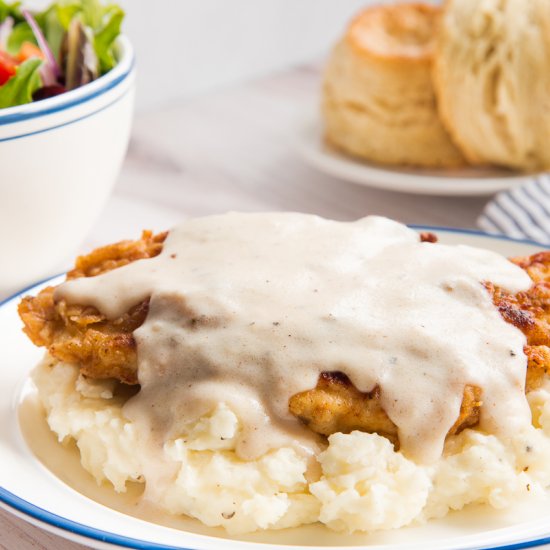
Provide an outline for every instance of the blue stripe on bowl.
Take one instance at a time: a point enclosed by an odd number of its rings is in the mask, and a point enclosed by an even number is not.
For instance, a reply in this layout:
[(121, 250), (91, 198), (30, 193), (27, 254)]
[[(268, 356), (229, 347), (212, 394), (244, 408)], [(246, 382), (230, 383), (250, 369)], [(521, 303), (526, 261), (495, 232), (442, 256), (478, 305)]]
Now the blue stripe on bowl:
[(0, 109), (0, 126), (16, 123), (46, 116), (60, 112), (82, 104), (104, 94), (117, 86), (131, 74), (135, 66), (135, 60), (132, 47), (127, 39), (121, 36), (120, 41), (123, 48), (123, 56), (112, 70), (89, 84), (55, 97), (19, 106), (4, 109)]
[[(21, 498), (4, 488), (0, 487), (0, 502), (24, 515), (39, 521), (62, 531), (66, 531), (85, 538), (126, 548), (141, 550), (197, 550), (187, 547), (170, 546), (136, 539), (94, 528), (68, 519), (48, 511)], [(441, 226), (428, 226), (412, 224), (408, 226), (414, 229), (437, 233), (438, 231), (459, 234), (473, 235), (497, 240), (537, 246), (544, 246), (532, 240), (516, 239), (504, 236), (488, 234), (481, 231), (452, 228)], [(539, 538), (497, 546), (478, 546), (484, 550), (522, 550), (539, 546), (550, 544), (550, 535)], [(56, 275), (29, 286), (0, 302), (1, 307), (16, 299), (23, 294), (60, 276)], [(266, 545), (258, 543), (258, 548)], [(248, 547), (252, 543), (246, 543)]]
[[(25, 133), (4, 138), (0, 138), (0, 143), (19, 139), (40, 134), (68, 126), (91, 117), (113, 106), (126, 97), (131, 90), (130, 88), (124, 92), (124, 93), (106, 105), (103, 106), (92, 112), (86, 114), (82, 116), (57, 125)], [(86, 99), (81, 100), (86, 102)]]

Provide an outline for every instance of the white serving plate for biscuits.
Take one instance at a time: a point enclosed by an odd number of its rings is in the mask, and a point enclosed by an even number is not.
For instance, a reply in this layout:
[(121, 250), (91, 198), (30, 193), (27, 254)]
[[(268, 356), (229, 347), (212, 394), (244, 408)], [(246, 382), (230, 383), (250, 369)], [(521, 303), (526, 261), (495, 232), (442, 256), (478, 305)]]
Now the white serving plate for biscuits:
[(344, 154), (327, 145), (324, 140), (321, 124), (318, 118), (312, 116), (302, 119), (296, 124), (294, 138), (296, 149), (305, 162), (321, 172), (342, 180), (369, 187), (390, 191), (415, 194), (445, 196), (487, 196), (528, 182), (538, 174), (525, 174), (503, 169), (467, 167), (456, 169), (427, 169), (408, 167), (395, 167), (385, 166), (354, 158)]
[[(450, 550), (496, 549), (507, 550), (535, 547), (550, 543), (550, 500), (519, 504), (511, 510), (497, 511), (482, 507), (475, 507), (429, 523), (386, 532), (348, 535), (332, 532), (319, 524), (281, 531), (264, 532), (240, 537), (230, 537), (220, 528), (207, 528), (194, 519), (172, 517), (151, 512), (138, 504), (139, 490), (134, 486), (127, 495), (116, 495), (110, 487), (98, 487), (89, 475), (80, 467), (77, 451), (57, 444), (36, 404), (33, 387), (28, 378), (29, 372), (42, 356), (42, 351), (34, 347), (23, 334), (16, 310), (21, 294), (35, 293), (45, 285), (61, 282), (61, 277), (24, 290), (0, 305), (0, 341), (3, 352), (0, 367), (0, 418), (0, 506), (29, 522), (68, 539), (96, 548), (128, 548), (166, 550), (185, 549), (270, 550), (283, 546), (293, 549), (368, 547), (374, 550)], [(421, 228), (437, 233), (442, 243), (464, 244), (486, 248), (511, 256), (531, 254), (542, 249), (541, 245), (488, 236), (480, 233), (440, 228)]]

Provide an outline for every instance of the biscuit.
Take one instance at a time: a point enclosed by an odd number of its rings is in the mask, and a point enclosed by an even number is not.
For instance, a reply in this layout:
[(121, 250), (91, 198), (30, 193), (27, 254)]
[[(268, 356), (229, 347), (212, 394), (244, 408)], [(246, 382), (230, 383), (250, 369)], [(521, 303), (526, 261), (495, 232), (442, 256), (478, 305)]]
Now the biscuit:
[(424, 167), (450, 167), (464, 164), (463, 156), (451, 141), (439, 118), (431, 76), (435, 26), (440, 10), (433, 6), (418, 3), (379, 6), (366, 9), (354, 19), (340, 42), (335, 47), (329, 60), (324, 80), (322, 108), (326, 140), (332, 145), (346, 153), (380, 163), (396, 165), (403, 164)]
[(444, 6), (437, 38), (437, 45), (434, 64), (434, 78), (441, 118), (469, 161), (478, 164), (494, 164), (521, 170), (550, 169), (550, 5), (548, 0), (447, 0)]

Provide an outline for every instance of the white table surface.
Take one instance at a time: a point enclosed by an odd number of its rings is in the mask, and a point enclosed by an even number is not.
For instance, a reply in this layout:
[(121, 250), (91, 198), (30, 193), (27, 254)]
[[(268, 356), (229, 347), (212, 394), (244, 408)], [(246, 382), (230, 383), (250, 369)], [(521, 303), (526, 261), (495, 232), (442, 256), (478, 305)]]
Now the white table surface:
[[(187, 217), (233, 210), (248, 211), (288, 210), (308, 212), (343, 220), (358, 218), (370, 214), (384, 215), (408, 223), (473, 228), (487, 198), (449, 198), (421, 196), (387, 192), (354, 185), (321, 174), (304, 164), (293, 148), (293, 129), (303, 114), (315, 108), (319, 79), (318, 71), (313, 67), (303, 67), (190, 100), (171, 104), (157, 111), (137, 116), (129, 151), (119, 182), (98, 223), (82, 246), (83, 250), (122, 238), (138, 237), (142, 228), (165, 229)], [(42, 531), (0, 510), (0, 550), (75, 550), (83, 547)]]

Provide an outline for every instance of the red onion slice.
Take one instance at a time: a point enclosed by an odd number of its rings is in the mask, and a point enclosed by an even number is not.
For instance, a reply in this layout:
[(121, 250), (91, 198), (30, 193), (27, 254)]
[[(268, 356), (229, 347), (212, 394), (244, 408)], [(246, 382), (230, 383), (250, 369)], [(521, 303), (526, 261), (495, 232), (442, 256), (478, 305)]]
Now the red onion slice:
[(46, 59), (43, 72), (41, 71), (43, 77), (45, 81), (44, 85), (51, 85), (58, 82), (61, 76), (61, 71), (53, 53), (42, 32), (38, 24), (30, 12), (26, 8), (20, 11), (31, 28), (38, 43), (38, 44)]
[(7, 51), (7, 43), (10, 35), (13, 29), (14, 21), (12, 17), (8, 16), (0, 25), (0, 50)]

